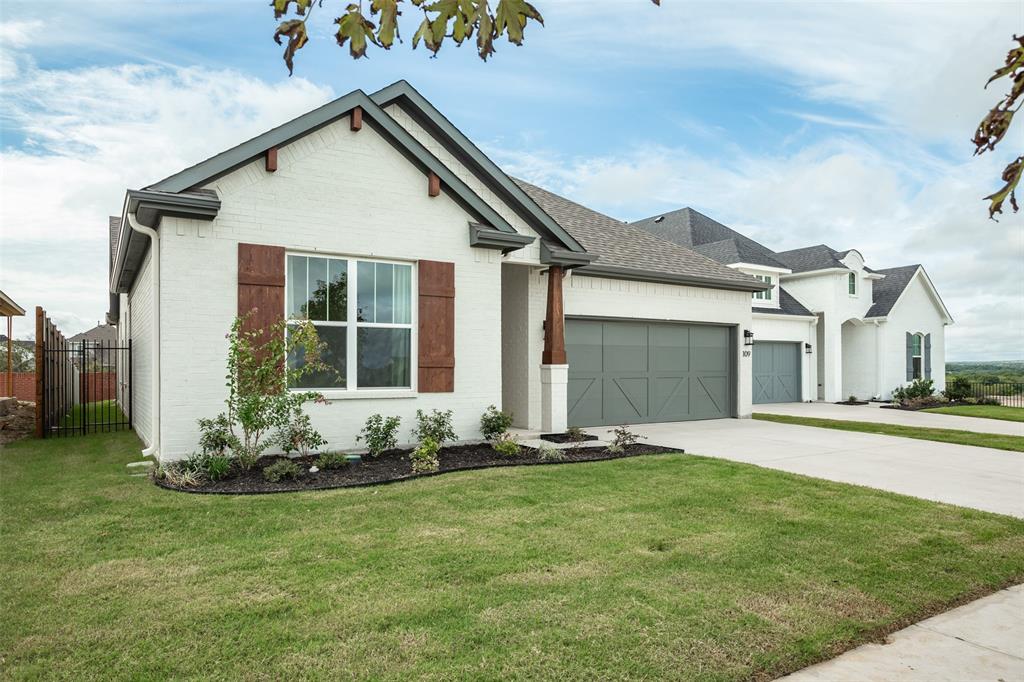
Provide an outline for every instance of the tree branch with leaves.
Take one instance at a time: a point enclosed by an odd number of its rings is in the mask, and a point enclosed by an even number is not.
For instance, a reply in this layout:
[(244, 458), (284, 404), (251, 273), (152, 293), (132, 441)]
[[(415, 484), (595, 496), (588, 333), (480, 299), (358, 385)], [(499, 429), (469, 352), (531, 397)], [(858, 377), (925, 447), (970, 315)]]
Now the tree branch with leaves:
[[(445, 40), (450, 39), (458, 46), (474, 38), (477, 55), (485, 62), (495, 51), (495, 42), (505, 36), (510, 43), (518, 46), (522, 44), (526, 27), (530, 21), (543, 25), (544, 21), (539, 11), (526, 0), (497, 0), (493, 11), (489, 0), (408, 0), (423, 16), (412, 38), (413, 50), (421, 43), (435, 56)], [(366, 0), (347, 4), (342, 15), (334, 19), (335, 37), (340, 47), (348, 46), (350, 54), (355, 60), (364, 57), (370, 44), (388, 50), (397, 41), (402, 43), (399, 26), (405, 0)], [(279, 24), (274, 36), (275, 43), (286, 46), (283, 57), (290, 74), (293, 73), (295, 53), (309, 42), (307, 23), (314, 8), (322, 8), (326, 0), (271, 0), (276, 20), (286, 19)], [(651, 0), (657, 6), (661, 0)]]
[[(1003, 139), (1008, 131), (1014, 116), (1024, 103), (1024, 41), (1024, 36), (1013, 35), (1013, 39), (1019, 44), (1008, 52), (1004, 66), (996, 70), (993, 76), (986, 82), (986, 86), (1001, 78), (1008, 77), (1011, 82), (1010, 90), (987, 115), (980, 123), (973, 139), (976, 148), (974, 155), (994, 150)], [(996, 213), (1002, 213), (1003, 204), (1008, 199), (1014, 213), (1020, 209), (1014, 194), (1024, 172), (1024, 154), (1007, 165), (1001, 176), (1005, 186), (983, 199), (990, 201), (989, 212), (990, 218), (994, 219)]]

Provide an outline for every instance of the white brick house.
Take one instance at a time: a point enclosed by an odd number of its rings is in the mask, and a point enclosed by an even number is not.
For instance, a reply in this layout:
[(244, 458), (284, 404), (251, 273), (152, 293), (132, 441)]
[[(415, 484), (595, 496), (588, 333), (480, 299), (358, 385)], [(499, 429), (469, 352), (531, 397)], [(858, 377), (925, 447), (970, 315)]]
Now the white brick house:
[(224, 410), (226, 334), (236, 314), (258, 308), (257, 323), (295, 316), (312, 319), (338, 373), (318, 386), (329, 402), (306, 407), (315, 425), (334, 448), (353, 447), (360, 427), (372, 413), (401, 416), (405, 435), (417, 409), (452, 409), (455, 429), (464, 440), (479, 437), (479, 415), (492, 403), (514, 413), (517, 426), (555, 432), (567, 426), (749, 416), (752, 407), (751, 350), (742, 340), (752, 327), (751, 295), (770, 286), (741, 271), (507, 176), (409, 85), (402, 81), (369, 96), (359, 90), (148, 187), (127, 192), (121, 215), (111, 219), (111, 319), (118, 322), (120, 336), (133, 339), (133, 419), (148, 452), (162, 459), (182, 458), (197, 448), (197, 420)]

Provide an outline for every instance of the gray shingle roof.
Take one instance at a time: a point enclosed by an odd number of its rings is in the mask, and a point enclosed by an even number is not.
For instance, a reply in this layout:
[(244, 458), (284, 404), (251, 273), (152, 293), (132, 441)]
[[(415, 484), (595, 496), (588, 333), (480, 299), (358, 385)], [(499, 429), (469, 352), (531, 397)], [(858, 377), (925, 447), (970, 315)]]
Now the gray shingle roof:
[(760, 283), (752, 277), (679, 245), (659, 238), (642, 229), (617, 220), (522, 180), (512, 179), (546, 212), (589, 252), (600, 258), (591, 269), (595, 271), (602, 267), (609, 266), (655, 274), (683, 277), (735, 285), (751, 285), (751, 290), (758, 289)]
[(850, 250), (839, 252), (826, 245), (822, 244), (814, 246), (800, 248), (774, 254), (775, 259), (783, 263), (795, 273), (806, 272), (831, 268), (849, 269), (840, 261)]
[(699, 252), (721, 263), (729, 264), (741, 262), (783, 268), (788, 267), (776, 259), (772, 251), (763, 245), (691, 208), (688, 207), (630, 223), (659, 237)]
[(873, 284), (873, 304), (864, 317), (881, 317), (888, 314), (913, 277), (921, 266), (916, 264), (893, 268), (877, 270), (878, 274), (885, 275), (884, 279), (876, 280)]
[(752, 305), (752, 312), (787, 315), (810, 316), (814, 316), (814, 314), (800, 303), (790, 294), (783, 288), (779, 286), (779, 308), (763, 308)]

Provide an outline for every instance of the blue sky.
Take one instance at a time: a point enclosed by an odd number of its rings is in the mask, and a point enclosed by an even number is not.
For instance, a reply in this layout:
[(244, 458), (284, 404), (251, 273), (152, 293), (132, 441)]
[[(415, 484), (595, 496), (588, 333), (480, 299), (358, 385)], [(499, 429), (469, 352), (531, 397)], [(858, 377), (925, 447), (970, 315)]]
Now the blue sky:
[(409, 47), (416, 11), (407, 7), (406, 44), (355, 63), (333, 42), (329, 24), (343, 0), (331, 0), (312, 17), (314, 40), (298, 54), (295, 77), (289, 78), (271, 36), (275, 23), (267, 2), (253, 0), (56, 3), (24, 16), (0, 5), (0, 200), (0, 287), (26, 305), (43, 304), (70, 334), (90, 326), (105, 312), (105, 215), (118, 212), (125, 188), (143, 186), (356, 87), (371, 91), (400, 78), (408, 80), (507, 170), (622, 219), (635, 219), (689, 204), (779, 250), (818, 243), (861, 250), (873, 268), (923, 262), (958, 322), (948, 333), (949, 359), (1024, 359), (1024, 220), (1016, 215), (991, 223), (979, 198), (991, 191), (1020, 131), (1002, 152), (978, 159), (970, 157), (973, 128), (998, 95), (980, 87), (1009, 47), (1011, 34), (1024, 32), (1024, 3), (663, 2), (660, 8), (641, 0), (536, 0), (547, 26), (529, 28), (523, 48), (502, 43), (486, 65), (471, 50), (445, 45), (437, 59)]

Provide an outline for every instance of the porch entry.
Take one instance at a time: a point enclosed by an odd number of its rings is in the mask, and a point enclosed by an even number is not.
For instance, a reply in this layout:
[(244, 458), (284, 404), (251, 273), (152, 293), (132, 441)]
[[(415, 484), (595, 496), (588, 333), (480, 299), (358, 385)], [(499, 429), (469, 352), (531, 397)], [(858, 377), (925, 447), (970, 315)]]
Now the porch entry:
[(570, 318), (566, 320), (566, 350), (568, 365), (568, 423), (572, 426), (590, 426), (679, 421), (731, 417), (733, 412), (734, 360), (734, 341), (731, 328), (723, 326), (635, 321), (613, 321)]
[(801, 402), (801, 344), (788, 342), (755, 342), (753, 349), (753, 404)]

